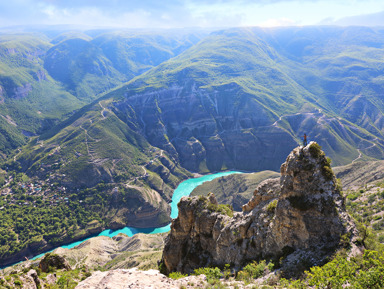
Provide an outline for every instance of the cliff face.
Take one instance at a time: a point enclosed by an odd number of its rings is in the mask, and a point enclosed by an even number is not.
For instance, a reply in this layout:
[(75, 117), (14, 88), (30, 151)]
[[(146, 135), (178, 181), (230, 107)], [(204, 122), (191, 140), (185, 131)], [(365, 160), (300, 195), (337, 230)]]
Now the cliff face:
[[(273, 125), (275, 118), (272, 113), (259, 104), (249, 95), (245, 95), (239, 98), (233, 96), (242, 93), (238, 85), (232, 84), (218, 90), (207, 90), (198, 88), (199, 84), (190, 81), (172, 86), (166, 89), (148, 91), (133, 95), (127, 94), (127, 98), (120, 102), (113, 103), (113, 109), (122, 120), (126, 121), (127, 111), (131, 110), (135, 112), (134, 121), (151, 144), (165, 150), (174, 158), (180, 161), (181, 165), (189, 170), (198, 172), (219, 171), (228, 168), (234, 168), (244, 170), (253, 170), (278, 169), (282, 159), (289, 153), (289, 148), (295, 146), (296, 142), (285, 130)], [(280, 142), (280, 147), (272, 144)], [(265, 151), (265, 147), (272, 148)]]
[(277, 260), (285, 256), (283, 267), (304, 258), (308, 265), (320, 264), (340, 246), (341, 236), (348, 233), (349, 238), (357, 234), (354, 225), (346, 213), (343, 199), (338, 188), (336, 179), (324, 154), (315, 142), (305, 147), (298, 147), (290, 153), (285, 163), (282, 164), (280, 183), (278, 179), (266, 180), (257, 187), (252, 198), (243, 208), (243, 213), (223, 214), (224, 210), (217, 206), (214, 199), (202, 197), (183, 198), (179, 204), (179, 217), (173, 221), (170, 234), (165, 245), (162, 260), (168, 272), (176, 271), (189, 272), (198, 267), (209, 266), (223, 266), (227, 264), (238, 267), (251, 260), (266, 259), (273, 259)]

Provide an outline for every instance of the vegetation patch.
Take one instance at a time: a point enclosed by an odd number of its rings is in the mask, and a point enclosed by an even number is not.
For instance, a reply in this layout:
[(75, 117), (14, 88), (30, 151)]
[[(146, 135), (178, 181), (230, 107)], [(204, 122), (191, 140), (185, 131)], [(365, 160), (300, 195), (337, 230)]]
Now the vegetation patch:
[(233, 217), (233, 209), (231, 205), (224, 204), (220, 204), (216, 205), (209, 202), (206, 206), (206, 208), (212, 212), (217, 212), (221, 214), (226, 215), (230, 217)]
[(209, 267), (203, 267), (205, 268), (201, 268), (195, 269), (193, 274), (198, 276), (199, 275), (204, 274), (207, 278), (208, 283), (211, 280), (217, 280), (221, 278), (222, 276), (221, 270), (217, 267), (213, 268)]
[(277, 204), (278, 200), (276, 199), (272, 201), (266, 206), (266, 209), (269, 214), (270, 213), (274, 213), (277, 206)]
[(333, 171), (331, 167), (331, 160), (328, 156), (326, 159), (325, 157), (322, 163), (322, 168), (321, 168), (323, 176), (324, 176), (326, 180), (332, 180), (334, 175)]
[(312, 157), (316, 159), (317, 159), (322, 155), (324, 154), (321, 149), (321, 147), (318, 143), (314, 142), (309, 146), (309, 151)]
[(314, 286), (317, 288), (343, 288), (347, 286), (351, 288), (384, 288), (384, 256), (383, 251), (378, 252), (374, 251), (366, 250), (363, 256), (353, 257), (348, 260), (342, 256), (339, 256), (330, 262), (321, 267), (312, 267), (310, 271), (307, 274), (307, 284), (310, 286)]
[(183, 274), (179, 272), (173, 272), (171, 273), (170, 273), (168, 277), (175, 280), (186, 277), (189, 275), (187, 274)]
[(271, 272), (273, 269), (273, 265), (272, 263), (268, 263), (264, 260), (263, 260), (259, 262), (254, 261), (245, 266), (242, 270), (237, 273), (236, 280), (240, 281), (244, 281), (247, 285), (248, 284), (254, 279), (256, 279), (262, 276), (267, 273)]
[(215, 204), (211, 202), (210, 201), (208, 198), (202, 195), (201, 194), (198, 198), (199, 205), (202, 206), (202, 209), (207, 209), (212, 212), (216, 212), (221, 214), (226, 215), (230, 217), (233, 217), (233, 209), (232, 205), (224, 204)]

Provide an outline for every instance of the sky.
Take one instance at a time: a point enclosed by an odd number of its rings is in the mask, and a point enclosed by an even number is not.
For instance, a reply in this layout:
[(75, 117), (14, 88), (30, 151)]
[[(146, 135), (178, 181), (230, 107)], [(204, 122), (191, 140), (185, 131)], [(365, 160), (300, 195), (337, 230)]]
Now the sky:
[(59, 25), (66, 24), (84, 26), (131, 28), (174, 28), (197, 27), (215, 27), (262, 26), (270, 27), (277, 26), (296, 26), (327, 24), (364, 25), (376, 25), (380, 21), (384, 27), (384, 0), (378, 0), (0, 0), (0, 27), (4, 27), (20, 25)]

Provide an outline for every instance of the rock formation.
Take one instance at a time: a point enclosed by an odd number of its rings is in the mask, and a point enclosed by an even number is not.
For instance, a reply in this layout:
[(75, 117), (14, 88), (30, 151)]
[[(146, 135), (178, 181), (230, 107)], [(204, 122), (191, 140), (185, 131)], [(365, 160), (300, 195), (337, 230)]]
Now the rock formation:
[(58, 254), (47, 253), (41, 261), (40, 260), (39, 267), (42, 272), (49, 272), (51, 268), (56, 269), (61, 269), (70, 270), (71, 268), (67, 260), (62, 256), (56, 255)]
[(240, 267), (252, 260), (268, 259), (273, 260), (284, 260), (281, 265), (286, 268), (293, 267), (300, 267), (300, 262), (308, 266), (321, 264), (341, 246), (340, 240), (343, 235), (351, 238), (357, 234), (356, 228), (345, 210), (344, 200), (340, 193), (340, 189), (330, 166), (330, 162), (325, 156), (317, 143), (311, 142), (308, 146), (295, 148), (289, 155), (281, 167), (280, 185), (277, 179), (267, 180), (261, 183), (256, 189), (253, 197), (243, 208), (243, 212), (233, 213), (225, 209), (224, 205), (217, 205), (205, 197), (183, 197), (178, 205), (179, 209), (179, 217), (173, 221), (170, 234), (166, 242), (163, 253), (162, 262), (167, 273), (177, 271), (188, 273), (197, 267), (231, 265), (235, 267)]

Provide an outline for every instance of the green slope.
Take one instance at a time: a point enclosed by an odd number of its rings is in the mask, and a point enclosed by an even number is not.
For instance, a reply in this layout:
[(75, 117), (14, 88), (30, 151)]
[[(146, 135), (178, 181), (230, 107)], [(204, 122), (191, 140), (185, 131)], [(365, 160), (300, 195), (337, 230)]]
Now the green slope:
[(0, 127), (4, 133), (0, 143), (1, 154), (9, 154), (14, 149), (25, 142), (24, 136), (38, 135), (66, 118), (85, 104), (90, 102), (99, 94), (107, 91), (118, 86), (146, 70), (178, 54), (198, 41), (202, 35), (198, 33), (185, 33), (157, 35), (142, 33), (132, 33), (117, 31), (91, 31), (87, 32), (71, 31), (63, 31), (59, 29), (40, 33), (8, 34), (0, 34), (0, 113), (2, 120)]
[(53, 78), (61, 82), (68, 91), (82, 99), (93, 99), (95, 95), (107, 91), (173, 57), (198, 42), (201, 36), (197, 34), (182, 33), (169, 35), (164, 32), (158, 34), (125, 32), (121, 31), (106, 31), (91, 37), (85, 34), (73, 33), (65, 33), (60, 35), (53, 40), (55, 44), (45, 55), (44, 66)]
[(3, 120), (8, 120), (5, 124), (2, 120), (1, 129), (7, 132), (4, 136), (7, 140), (1, 140), (1, 146), (5, 149), (1, 151), (5, 153), (11, 152), (8, 148), (15, 148), (24, 142), (24, 138), (23, 134), (28, 135), (36, 134), (47, 126), (51, 126), (53, 122), (62, 119), (65, 115), (70, 113), (81, 106), (82, 102), (62, 89), (48, 74), (42, 67), (43, 62), (42, 57), (47, 50), (51, 46), (47, 40), (39, 35), (31, 35), (0, 35), (0, 114)]
[[(383, 88), (377, 87), (374, 95), (364, 70), (354, 70), (354, 61), (340, 62), (337, 56), (350, 53), (350, 45), (360, 46), (353, 51), (355, 59), (367, 66), (373, 65), (373, 58), (384, 51), (377, 43), (372, 47), (369, 41), (358, 40), (347, 28), (301, 28), (266, 30), (255, 28), (231, 29), (214, 33), (182, 54), (162, 64), (130, 82), (127, 86), (113, 93), (119, 100), (115, 105), (117, 110), (123, 110), (119, 115), (124, 115), (124, 109), (128, 104), (136, 111), (149, 141), (158, 147), (167, 148), (170, 140), (175, 157), (179, 157), (183, 165), (190, 170), (203, 172), (232, 168), (248, 170), (270, 169), (276, 170), (289, 150), (300, 142), (301, 136), (305, 133), (320, 143), (336, 165), (345, 164), (357, 158), (361, 151), (366, 159), (383, 157), (382, 114), (383, 105), (379, 92)], [(382, 43), (384, 38), (382, 32), (373, 30), (366, 37), (359, 29), (355, 28), (360, 37), (370, 39), (373, 33)], [(342, 75), (336, 77), (329, 71), (337, 68), (354, 73), (353, 77)], [(353, 90), (356, 85), (361, 85), (366, 92)], [(330, 86), (330, 79), (335, 82), (343, 85)], [(371, 50), (375, 50), (374, 56), (367, 56)], [(323, 63), (323, 70), (319, 67), (319, 62)], [(313, 52), (309, 51), (312, 46), (316, 48)]]

